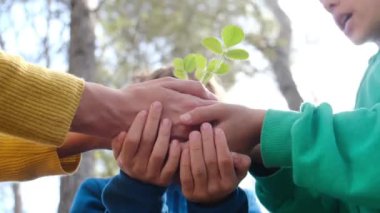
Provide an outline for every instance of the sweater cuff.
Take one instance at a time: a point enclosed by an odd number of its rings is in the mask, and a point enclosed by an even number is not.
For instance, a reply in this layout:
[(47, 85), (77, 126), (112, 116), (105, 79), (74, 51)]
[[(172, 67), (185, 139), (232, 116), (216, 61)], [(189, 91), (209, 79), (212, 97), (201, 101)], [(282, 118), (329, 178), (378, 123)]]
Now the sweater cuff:
[(73, 172), (78, 168), (80, 161), (80, 155), (76, 155), (59, 159), (57, 152), (57, 148), (52, 146), (42, 145), (34, 142), (0, 133), (0, 166), (1, 170), (0, 181), (22, 181), (29, 180), (44, 176), (53, 175), (69, 174)]
[(228, 212), (235, 213), (244, 212), (248, 212), (248, 201), (247, 196), (243, 189), (242, 189), (238, 187), (229, 195), (224, 199), (223, 200), (216, 203), (208, 204), (195, 203), (195, 202), (188, 201), (188, 212), (207, 212), (211, 213)]
[[(120, 174), (116, 176), (112, 179), (109, 185), (114, 184), (114, 186), (123, 187), (124, 187), (129, 190), (127, 191), (133, 193), (133, 196), (144, 199), (154, 198), (162, 196), (165, 192), (166, 191), (166, 187), (157, 186), (152, 184), (142, 182), (142, 181), (129, 177), (127, 174), (120, 170)], [(149, 193), (149, 196), (147, 196), (147, 193)]]
[[(286, 187), (288, 186), (287, 185), (283, 183), (292, 182), (292, 170), (283, 168), (271, 175), (263, 177), (261, 176), (254, 176), (257, 184), (257, 186), (265, 186), (265, 191), (271, 191), (269, 192), (278, 191), (283, 191), (285, 186)], [(256, 192), (258, 193), (263, 193), (263, 188), (258, 187), (256, 190), (261, 190)]]
[[(60, 165), (61, 169), (61, 174), (70, 175), (77, 171), (77, 168), (78, 170), (81, 159), (81, 155), (79, 154), (77, 155), (70, 156), (63, 158), (59, 158)], [(58, 159), (58, 155), (56, 151), (55, 153)]]
[(265, 116), (261, 136), (261, 151), (263, 162), (266, 167), (290, 167), (292, 162), (291, 139), (291, 129), (293, 125), (296, 120), (301, 117), (301, 114), (297, 112), (288, 111), (268, 110)]

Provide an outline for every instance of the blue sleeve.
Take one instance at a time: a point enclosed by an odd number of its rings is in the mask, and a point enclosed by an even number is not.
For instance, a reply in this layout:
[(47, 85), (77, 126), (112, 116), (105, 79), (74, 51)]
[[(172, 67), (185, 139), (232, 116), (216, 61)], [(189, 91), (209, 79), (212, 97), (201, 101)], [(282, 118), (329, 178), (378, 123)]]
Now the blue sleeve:
[(101, 196), (103, 189), (108, 182), (109, 182), (109, 179), (102, 179), (90, 178), (92, 179), (88, 179), (81, 184), (74, 198), (72, 207), (71, 208), (70, 212), (73, 213), (80, 213), (84, 212), (93, 213), (97, 213), (104, 212), (105, 210), (104, 205), (103, 205), (101, 200)]
[(222, 212), (237, 213), (244, 213), (248, 212), (248, 202), (246, 194), (241, 188), (238, 188), (233, 192), (224, 200), (218, 203), (210, 205), (207, 205), (195, 203), (188, 201), (188, 212), (191, 213), (218, 213)]
[(111, 212), (111, 213), (123, 211), (124, 212), (129, 212), (150, 213), (157, 212), (161, 213), (162, 208), (163, 204), (163, 195), (166, 189), (166, 188), (145, 183), (131, 178), (121, 171), (120, 174), (111, 179), (104, 189), (102, 196), (102, 200), (107, 212)]

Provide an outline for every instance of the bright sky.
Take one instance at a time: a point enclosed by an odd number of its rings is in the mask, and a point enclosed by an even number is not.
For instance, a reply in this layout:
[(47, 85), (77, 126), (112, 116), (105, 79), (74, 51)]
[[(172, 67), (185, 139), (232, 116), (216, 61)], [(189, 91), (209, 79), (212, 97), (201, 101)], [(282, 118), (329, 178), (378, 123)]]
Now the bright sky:
[[(368, 58), (378, 50), (375, 45), (369, 44), (358, 47), (351, 44), (337, 28), (331, 18), (323, 9), (318, 0), (279, 0), (290, 17), (293, 25), (294, 35), (292, 67), (293, 75), (299, 90), (305, 101), (316, 103), (327, 102), (331, 104), (336, 112), (346, 110), (353, 109), (356, 91), (367, 64)], [(238, 76), (238, 83), (226, 94), (226, 101), (241, 104), (252, 107), (265, 108), (287, 109), (286, 103), (277, 89), (272, 76), (267, 74), (258, 74), (252, 79), (242, 75)], [(21, 184), (24, 208), (25, 212), (51, 213), (56, 211), (59, 199), (59, 179), (55, 177), (49, 177)], [(7, 203), (0, 204), (0, 212), (10, 212), (11, 204)], [(244, 181), (243, 186), (249, 186), (252, 182), (252, 178)], [(28, 41), (24, 40), (25, 45), (28, 46)]]

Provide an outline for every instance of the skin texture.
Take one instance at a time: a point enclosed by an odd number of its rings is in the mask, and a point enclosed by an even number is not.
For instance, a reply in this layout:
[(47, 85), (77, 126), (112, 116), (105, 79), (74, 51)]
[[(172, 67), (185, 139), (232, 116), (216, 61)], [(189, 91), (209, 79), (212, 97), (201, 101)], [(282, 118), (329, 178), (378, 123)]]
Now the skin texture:
[[(375, 41), (379, 47), (380, 29), (380, 14), (377, 9), (380, 8), (380, 1), (376, 0), (319, 0), (325, 8), (333, 17), (338, 26), (353, 43), (358, 44), (362, 44), (369, 41)], [(344, 25), (344, 18), (341, 17), (348, 14), (352, 16), (349, 21)]]
[(218, 103), (209, 106), (199, 107), (181, 116), (182, 123), (188, 125), (199, 125), (205, 122), (212, 122), (216, 127), (220, 128), (224, 131), (227, 138), (229, 148), (233, 151), (249, 155), (251, 154), (255, 146), (259, 144), (262, 124), (265, 114), (265, 110), (260, 110), (252, 109), (238, 105)]
[(113, 142), (113, 149), (115, 157), (121, 170), (131, 177), (147, 183), (162, 186), (167, 186), (171, 182), (174, 175), (177, 170), (179, 164), (181, 149), (179, 144), (176, 140), (170, 143), (170, 133), (172, 125), (169, 119), (163, 119), (161, 122), (162, 110), (162, 105), (158, 102), (154, 102), (150, 108), (149, 112), (145, 111), (141, 111), (136, 117), (130, 128), (128, 135), (121, 133)]
[(193, 202), (202, 203), (214, 203), (222, 200), (228, 196), (238, 185), (241, 180), (245, 177), (250, 165), (250, 159), (248, 156), (231, 152), (228, 147), (226, 138), (223, 131), (217, 128), (215, 129), (208, 123), (204, 123), (201, 127), (201, 131), (195, 131), (190, 134), (189, 139), (188, 146), (184, 148), (181, 155), (180, 172), (180, 177), (182, 192), (187, 199)]
[(111, 149), (111, 141), (112, 140), (79, 133), (78, 133), (71, 132), (66, 135), (65, 141), (62, 146), (57, 148), (57, 153), (60, 158), (62, 158), (82, 153), (88, 151), (96, 149)]
[(143, 111), (139, 112), (131, 126), (128, 133), (122, 132), (112, 142), (113, 151), (116, 159), (121, 170), (133, 178), (149, 184), (163, 186), (167, 186), (174, 181), (175, 175), (179, 169), (181, 187), (186, 198), (192, 201), (200, 203), (211, 203), (216, 202), (228, 196), (237, 186), (247, 173), (250, 163), (250, 158), (244, 155), (230, 152), (228, 148), (225, 136), (222, 130), (214, 130), (210, 124), (203, 124), (200, 131), (191, 132), (189, 141), (181, 144), (177, 140), (170, 141), (171, 124), (170, 120), (162, 117), (163, 108), (161, 103), (155, 101), (148, 111)]
[(179, 125), (179, 115), (196, 107), (212, 104), (216, 99), (213, 94), (207, 90), (198, 82), (189, 80), (187, 81), (170, 78), (159, 79), (133, 84), (125, 88), (118, 90), (105, 87), (98, 84), (86, 83), (82, 97), (71, 126), (71, 131), (111, 139), (121, 132), (129, 129), (133, 120), (139, 111), (148, 109), (151, 103), (155, 101), (160, 101), (166, 109), (163, 112), (163, 116), (170, 119), (173, 123), (174, 127), (171, 136), (181, 139), (187, 139), (190, 130), (183, 126)]

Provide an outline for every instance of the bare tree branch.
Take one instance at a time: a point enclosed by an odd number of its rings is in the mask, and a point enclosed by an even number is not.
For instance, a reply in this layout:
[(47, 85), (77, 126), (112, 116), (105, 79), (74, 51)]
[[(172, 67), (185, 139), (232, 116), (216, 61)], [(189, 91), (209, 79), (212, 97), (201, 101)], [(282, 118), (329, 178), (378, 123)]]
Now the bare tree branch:
[(96, 8), (92, 10), (92, 12), (97, 13), (99, 11), (106, 1), (107, 0), (103, 0), (99, 1), (99, 2)]
[(5, 43), (1, 34), (0, 35), (0, 48), (4, 50), (5, 50)]
[(46, 33), (42, 41), (43, 47), (43, 55), (45, 59), (46, 63), (46, 67), (50, 67), (51, 63), (50, 50), (50, 44), (49, 39), (50, 35), (50, 25), (52, 17), (51, 0), (47, 0), (47, 9), (46, 26)]

